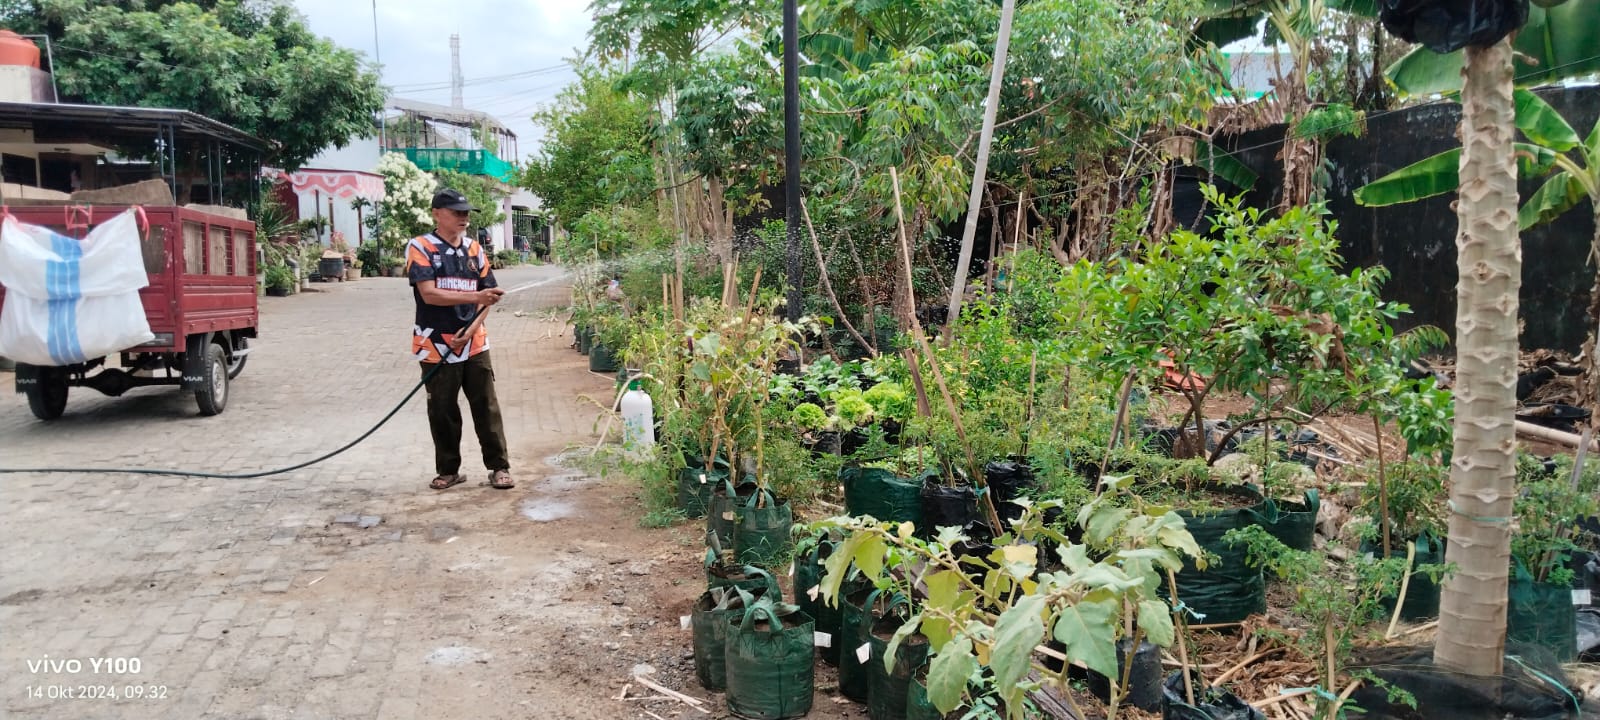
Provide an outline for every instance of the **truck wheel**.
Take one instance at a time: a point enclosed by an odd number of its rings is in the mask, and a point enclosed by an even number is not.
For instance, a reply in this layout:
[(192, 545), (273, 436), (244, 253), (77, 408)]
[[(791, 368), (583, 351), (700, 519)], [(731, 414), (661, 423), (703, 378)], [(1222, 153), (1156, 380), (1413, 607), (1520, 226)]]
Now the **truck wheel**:
[(207, 354), (202, 373), (203, 385), (194, 392), (202, 416), (213, 416), (221, 413), (225, 408), (228, 397), (228, 389), (229, 369), (225, 351), (219, 344), (209, 344), (205, 350)]
[[(235, 379), (242, 371), (248, 359), (248, 356), (239, 356), (228, 364), (227, 376), (229, 380)], [(235, 350), (246, 350), (248, 347), (248, 339), (242, 336), (235, 339)]]
[(65, 376), (61, 371), (42, 367), (38, 372), (37, 383), (29, 387), (25, 392), (30, 409), (38, 419), (47, 421), (57, 419), (63, 414), (68, 394), (68, 387)]

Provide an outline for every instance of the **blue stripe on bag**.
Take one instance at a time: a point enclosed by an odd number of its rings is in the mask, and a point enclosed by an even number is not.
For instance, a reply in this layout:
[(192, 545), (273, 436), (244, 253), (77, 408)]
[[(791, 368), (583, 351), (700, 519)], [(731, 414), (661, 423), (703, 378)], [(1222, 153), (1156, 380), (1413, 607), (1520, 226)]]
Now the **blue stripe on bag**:
[(47, 348), (52, 359), (60, 366), (85, 361), (79, 340), (76, 312), (81, 295), (81, 271), (82, 246), (75, 239), (51, 232), (52, 250), (59, 259), (46, 262), (46, 297), (48, 309)]

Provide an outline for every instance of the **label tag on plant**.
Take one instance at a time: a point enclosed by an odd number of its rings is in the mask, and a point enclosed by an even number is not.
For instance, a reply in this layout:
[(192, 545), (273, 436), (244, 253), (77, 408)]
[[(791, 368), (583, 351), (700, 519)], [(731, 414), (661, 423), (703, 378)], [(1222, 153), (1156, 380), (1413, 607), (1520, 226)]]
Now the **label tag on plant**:
[(824, 648), (831, 648), (832, 638), (831, 633), (819, 632), (814, 632), (814, 646)]
[(870, 661), (871, 653), (871, 642), (863, 644), (856, 649), (856, 655), (860, 664), (865, 665)]
[(1586, 606), (1592, 603), (1592, 591), (1587, 588), (1582, 589), (1574, 589), (1572, 592), (1572, 601), (1574, 606)]
[(806, 591), (807, 596), (813, 601), (816, 601), (818, 597), (820, 589), (820, 585), (816, 586), (813, 586)]
[(723, 512), (722, 519), (728, 521), (733, 521), (736, 519), (734, 511)]
[(792, 562), (787, 568), (786, 575), (793, 577), (795, 573), (795, 567)]
[(702, 473), (698, 473), (698, 480), (700, 484), (706, 484), (707, 480), (705, 472), (700, 472)]
[(680, 616), (680, 626), (682, 630), (687, 630), (691, 628), (691, 616)]

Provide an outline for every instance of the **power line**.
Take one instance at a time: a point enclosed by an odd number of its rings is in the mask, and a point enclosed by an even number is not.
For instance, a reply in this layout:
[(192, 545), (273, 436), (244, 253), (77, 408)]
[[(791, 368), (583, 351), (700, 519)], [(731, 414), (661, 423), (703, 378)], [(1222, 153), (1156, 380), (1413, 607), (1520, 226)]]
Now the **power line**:
[[(554, 73), (563, 70), (569, 70), (570, 66), (563, 64), (507, 74), (464, 79), (461, 84), (467, 86), (496, 83)], [(452, 87), (452, 83), (448, 81), (441, 82), (431, 81), (429, 82), (407, 83), (392, 85), (393, 89), (411, 92), (428, 90), (445, 89)]]

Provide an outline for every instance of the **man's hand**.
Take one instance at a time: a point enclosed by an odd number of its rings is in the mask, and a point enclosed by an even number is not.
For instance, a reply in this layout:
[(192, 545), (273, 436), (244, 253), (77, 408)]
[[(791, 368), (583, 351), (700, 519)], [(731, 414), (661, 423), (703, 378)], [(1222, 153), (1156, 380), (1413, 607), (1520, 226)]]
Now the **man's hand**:
[(474, 300), (476, 304), (484, 306), (490, 306), (496, 304), (506, 292), (500, 288), (488, 288), (474, 292)]

